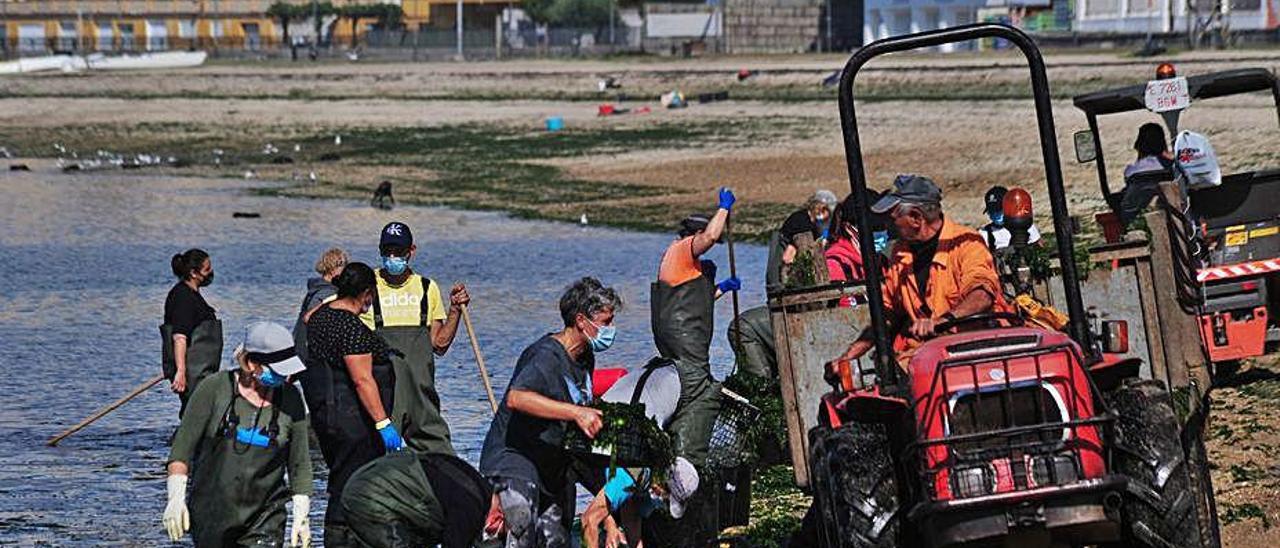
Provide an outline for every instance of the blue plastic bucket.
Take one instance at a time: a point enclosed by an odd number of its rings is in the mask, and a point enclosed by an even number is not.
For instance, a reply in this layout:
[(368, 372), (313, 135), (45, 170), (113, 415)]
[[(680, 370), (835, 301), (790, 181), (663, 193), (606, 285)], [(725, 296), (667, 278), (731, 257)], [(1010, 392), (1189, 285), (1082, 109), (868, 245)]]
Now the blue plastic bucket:
[(546, 127), (547, 131), (552, 132), (558, 131), (564, 128), (564, 120), (560, 117), (550, 117), (546, 119)]

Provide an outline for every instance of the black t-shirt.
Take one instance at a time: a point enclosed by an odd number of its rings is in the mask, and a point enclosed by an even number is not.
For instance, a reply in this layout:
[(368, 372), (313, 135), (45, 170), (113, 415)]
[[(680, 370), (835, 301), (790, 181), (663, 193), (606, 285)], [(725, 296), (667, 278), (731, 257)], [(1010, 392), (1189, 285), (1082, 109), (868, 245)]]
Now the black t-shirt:
[(365, 325), (355, 314), (326, 305), (316, 310), (307, 323), (307, 337), (308, 357), (307, 368), (300, 376), (308, 402), (313, 408), (327, 396), (333, 379), (349, 379), (344, 358), (349, 355), (373, 354), (375, 365), (386, 363), (388, 347), (384, 340)]
[(171, 288), (166, 298), (164, 312), (164, 323), (172, 327), (173, 333), (190, 337), (194, 329), (206, 320), (216, 320), (215, 310), (206, 302), (200, 293), (182, 282), (178, 282)]
[[(521, 479), (539, 484), (545, 493), (558, 493), (563, 486), (564, 474), (568, 461), (563, 450), (564, 428), (577, 427), (570, 423), (543, 419), (511, 411), (504, 400), (492, 422), (482, 450), (480, 469), (485, 476)], [(590, 378), (594, 368), (594, 355), (588, 350), (576, 363), (560, 343), (550, 335), (546, 335), (525, 349), (518, 360), (508, 390), (517, 389), (526, 390), (563, 402), (586, 404), (591, 400)]]
[(821, 235), (818, 226), (814, 223), (805, 209), (801, 209), (794, 212), (786, 218), (779, 231), (784, 244), (789, 245), (794, 245), (796, 236), (807, 231), (816, 239)]
[[(913, 242), (909, 244), (909, 248), (913, 255), (912, 269), (922, 301), (926, 296), (932, 262), (937, 251), (941, 230), (933, 238), (924, 242)], [(930, 315), (933, 311), (923, 310)]]

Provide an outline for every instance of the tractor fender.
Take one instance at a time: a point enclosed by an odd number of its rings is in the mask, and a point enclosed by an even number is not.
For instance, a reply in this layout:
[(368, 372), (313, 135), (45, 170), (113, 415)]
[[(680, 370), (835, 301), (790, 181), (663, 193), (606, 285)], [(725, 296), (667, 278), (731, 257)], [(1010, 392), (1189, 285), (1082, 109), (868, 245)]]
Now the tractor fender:
[(845, 392), (836, 391), (823, 396), (821, 413), (825, 422), (834, 429), (846, 422), (853, 420), (866, 423), (874, 423), (894, 421), (903, 416), (910, 409), (906, 399), (882, 395), (878, 386)]

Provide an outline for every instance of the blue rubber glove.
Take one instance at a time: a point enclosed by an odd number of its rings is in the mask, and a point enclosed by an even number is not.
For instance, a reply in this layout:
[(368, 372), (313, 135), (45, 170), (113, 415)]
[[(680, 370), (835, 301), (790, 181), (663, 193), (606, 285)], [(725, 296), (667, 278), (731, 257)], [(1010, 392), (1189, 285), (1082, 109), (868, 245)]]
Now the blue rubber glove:
[(738, 291), (741, 287), (741, 282), (739, 278), (735, 276), (726, 279), (718, 283), (716, 286), (723, 294), (731, 291)]
[(733, 192), (727, 187), (721, 187), (719, 191), (719, 208), (722, 209), (731, 210), (732, 206), (736, 202), (736, 198)]
[(405, 445), (404, 441), (400, 434), (393, 424), (389, 423), (378, 429), (383, 441), (385, 449), (390, 452), (400, 451)]

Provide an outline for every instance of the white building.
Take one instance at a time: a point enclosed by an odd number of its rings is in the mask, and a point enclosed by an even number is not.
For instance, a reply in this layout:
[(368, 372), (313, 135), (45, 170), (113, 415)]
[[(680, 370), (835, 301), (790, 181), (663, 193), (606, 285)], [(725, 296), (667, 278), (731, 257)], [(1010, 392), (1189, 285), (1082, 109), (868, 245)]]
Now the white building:
[[(1083, 32), (1157, 33), (1184, 32), (1188, 29), (1186, 0), (1076, 0), (1074, 29)], [(1224, 21), (1232, 30), (1251, 30), (1274, 29), (1280, 26), (1280, 0), (1231, 0), (1223, 2), (1225, 14)], [(1207, 17), (1215, 2), (1208, 0), (1193, 0), (1200, 7), (1200, 18)]]
[[(893, 36), (951, 27), (976, 22), (978, 9), (986, 5), (986, 0), (866, 0), (864, 26), (864, 43)], [(943, 51), (952, 51), (965, 48), (964, 44), (950, 44), (939, 48)]]

